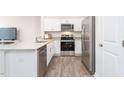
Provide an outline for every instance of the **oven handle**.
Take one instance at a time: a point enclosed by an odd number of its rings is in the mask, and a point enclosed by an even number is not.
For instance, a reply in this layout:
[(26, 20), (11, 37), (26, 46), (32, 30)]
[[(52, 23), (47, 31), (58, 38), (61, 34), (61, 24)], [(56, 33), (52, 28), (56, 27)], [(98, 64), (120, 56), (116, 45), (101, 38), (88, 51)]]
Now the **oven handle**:
[(74, 42), (74, 40), (61, 40), (61, 42)]

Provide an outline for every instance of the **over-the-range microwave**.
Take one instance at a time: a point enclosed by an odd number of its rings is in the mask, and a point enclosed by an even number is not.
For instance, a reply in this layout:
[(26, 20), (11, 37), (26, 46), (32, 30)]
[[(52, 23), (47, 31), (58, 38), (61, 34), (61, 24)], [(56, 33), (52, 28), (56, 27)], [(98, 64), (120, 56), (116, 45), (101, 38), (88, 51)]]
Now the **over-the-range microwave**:
[(67, 31), (74, 31), (74, 24), (61, 24), (61, 30), (62, 32)]

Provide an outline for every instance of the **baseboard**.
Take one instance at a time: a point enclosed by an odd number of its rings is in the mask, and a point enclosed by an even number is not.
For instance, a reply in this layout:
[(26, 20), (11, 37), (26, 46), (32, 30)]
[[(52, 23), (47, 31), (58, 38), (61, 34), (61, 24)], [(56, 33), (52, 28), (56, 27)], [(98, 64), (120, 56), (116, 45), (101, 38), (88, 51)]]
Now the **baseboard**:
[(75, 52), (75, 56), (81, 56), (81, 54), (76, 54)]
[[(54, 56), (61, 56), (61, 54), (59, 53), (55, 53)], [(81, 56), (81, 54), (74, 54), (74, 56)]]

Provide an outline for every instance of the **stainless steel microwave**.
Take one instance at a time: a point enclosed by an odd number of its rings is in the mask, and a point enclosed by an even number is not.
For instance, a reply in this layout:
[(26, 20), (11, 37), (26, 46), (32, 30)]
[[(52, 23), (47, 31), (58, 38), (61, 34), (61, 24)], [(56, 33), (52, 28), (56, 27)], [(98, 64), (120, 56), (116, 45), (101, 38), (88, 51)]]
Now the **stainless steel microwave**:
[(62, 32), (67, 31), (74, 31), (74, 24), (61, 24), (61, 30)]

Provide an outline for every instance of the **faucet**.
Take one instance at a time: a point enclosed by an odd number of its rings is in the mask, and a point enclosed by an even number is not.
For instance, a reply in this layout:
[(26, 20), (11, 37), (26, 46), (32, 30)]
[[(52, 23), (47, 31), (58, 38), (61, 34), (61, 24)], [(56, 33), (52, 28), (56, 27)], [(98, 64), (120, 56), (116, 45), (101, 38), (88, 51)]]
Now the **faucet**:
[(41, 40), (41, 36), (37, 36), (35, 39), (36, 43), (40, 42)]

